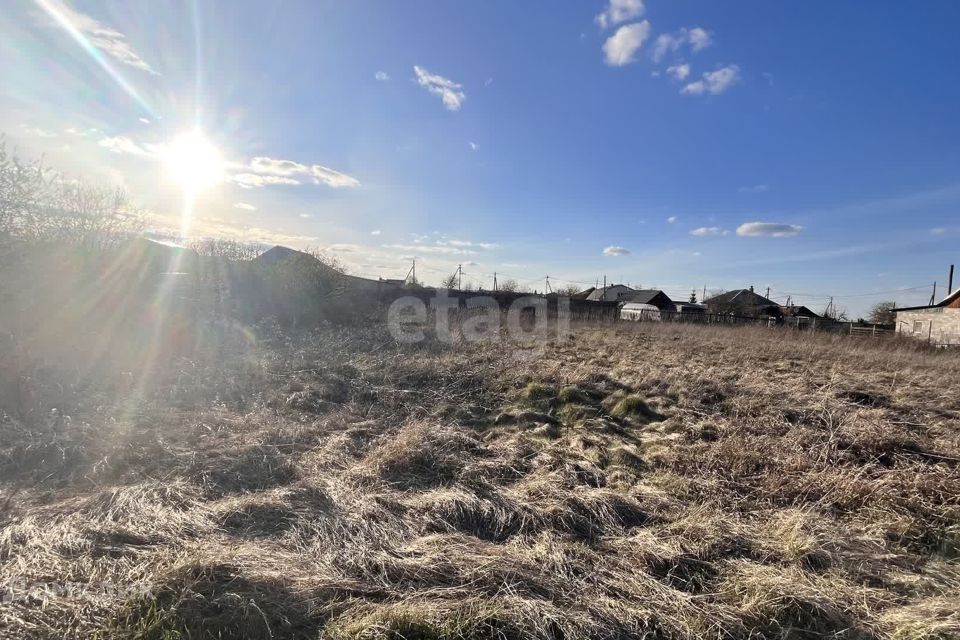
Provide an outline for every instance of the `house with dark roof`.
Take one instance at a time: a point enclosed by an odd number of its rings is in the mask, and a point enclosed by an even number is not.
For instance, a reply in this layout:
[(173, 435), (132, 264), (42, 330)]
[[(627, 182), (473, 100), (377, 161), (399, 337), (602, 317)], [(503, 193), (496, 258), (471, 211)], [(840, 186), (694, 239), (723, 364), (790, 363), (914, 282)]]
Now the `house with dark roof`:
[(628, 286), (620, 284), (615, 284), (604, 287), (594, 288), (586, 297), (587, 300), (594, 301), (622, 301), (623, 297), (636, 291)]
[(635, 289), (625, 285), (618, 284), (589, 290), (585, 299), (593, 301), (612, 301), (628, 303), (649, 304), (655, 306), (662, 311), (676, 311), (675, 304), (662, 290)]
[(804, 317), (812, 319), (815, 318), (821, 318), (821, 316), (803, 305), (780, 305), (781, 315), (785, 318)]
[(779, 304), (754, 292), (752, 285), (749, 289), (739, 289), (725, 292), (703, 301), (711, 314), (729, 314), (748, 317), (764, 317), (762, 316), (781, 318), (782, 314)]
[(901, 335), (907, 336), (927, 341), (938, 346), (960, 346), (960, 288), (948, 294), (939, 304), (915, 307), (898, 308), (892, 309), (896, 317), (896, 332)]
[(659, 310), (672, 312), (676, 311), (676, 305), (662, 290), (636, 290), (620, 299), (626, 302), (645, 304), (656, 306)]

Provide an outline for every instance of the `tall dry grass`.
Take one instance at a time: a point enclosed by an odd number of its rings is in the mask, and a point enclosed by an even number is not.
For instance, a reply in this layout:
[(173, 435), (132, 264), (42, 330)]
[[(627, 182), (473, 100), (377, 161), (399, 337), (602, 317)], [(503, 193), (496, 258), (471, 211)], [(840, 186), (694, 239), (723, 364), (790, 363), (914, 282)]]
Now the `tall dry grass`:
[(620, 325), (577, 328), (571, 338), (542, 345), (396, 345), (380, 328), (326, 329), (294, 335), (268, 329), (161, 363), (146, 377), (62, 367), (13, 344), (3, 345), (0, 435), (0, 636), (15, 638), (554, 638), (854, 637), (927, 640), (960, 636), (960, 419), (960, 359), (916, 345), (763, 329)]

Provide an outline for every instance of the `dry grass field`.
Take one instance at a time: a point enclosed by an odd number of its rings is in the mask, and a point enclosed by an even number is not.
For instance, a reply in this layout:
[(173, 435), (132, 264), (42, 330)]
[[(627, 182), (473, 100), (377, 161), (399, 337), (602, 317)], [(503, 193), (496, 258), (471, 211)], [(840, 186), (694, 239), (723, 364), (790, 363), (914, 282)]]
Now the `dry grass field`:
[(38, 358), (0, 340), (0, 638), (188, 639), (271, 638), (804, 638), (825, 637), (927, 640), (960, 636), (960, 357), (907, 344), (756, 329), (620, 325), (577, 328), (571, 338), (533, 347), (513, 344), (396, 346), (380, 329), (324, 330), (297, 338), (265, 332), (237, 340), (205, 358), (166, 360), (144, 372), (85, 367), (83, 357)]

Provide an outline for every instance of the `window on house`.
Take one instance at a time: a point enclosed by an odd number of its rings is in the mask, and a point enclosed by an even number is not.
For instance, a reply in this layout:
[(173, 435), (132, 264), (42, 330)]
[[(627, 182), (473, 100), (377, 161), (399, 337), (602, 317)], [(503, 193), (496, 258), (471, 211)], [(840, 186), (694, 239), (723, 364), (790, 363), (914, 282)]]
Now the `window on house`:
[(921, 333), (923, 330), (923, 321), (914, 321), (913, 326), (913, 332), (916, 333)]

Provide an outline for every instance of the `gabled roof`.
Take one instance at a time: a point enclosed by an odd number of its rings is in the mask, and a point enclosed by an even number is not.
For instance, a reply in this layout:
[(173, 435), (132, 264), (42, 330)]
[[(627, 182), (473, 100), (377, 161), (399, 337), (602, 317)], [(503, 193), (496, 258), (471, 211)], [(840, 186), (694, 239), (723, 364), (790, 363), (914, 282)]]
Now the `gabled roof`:
[(295, 258), (308, 259), (317, 259), (307, 253), (282, 246), (277, 245), (257, 256), (257, 260), (262, 263), (269, 264), (274, 264)]
[(732, 305), (746, 307), (780, 307), (777, 303), (762, 296), (748, 289), (739, 289), (726, 292), (710, 298), (704, 301), (704, 304), (711, 305)]
[(634, 290), (630, 287), (620, 284), (613, 284), (606, 287), (595, 288), (587, 297), (586, 300), (597, 301), (601, 300), (614, 301), (618, 299), (620, 293), (633, 292)]
[(661, 290), (638, 290), (631, 293), (627, 296), (630, 302), (648, 304), (659, 295), (664, 296), (669, 303), (673, 305), (673, 301)]
[(819, 318), (821, 316), (803, 305), (781, 305), (780, 307), (782, 314), (786, 317), (802, 316)]

